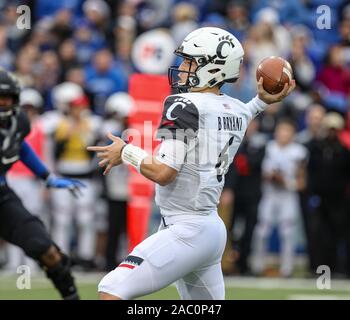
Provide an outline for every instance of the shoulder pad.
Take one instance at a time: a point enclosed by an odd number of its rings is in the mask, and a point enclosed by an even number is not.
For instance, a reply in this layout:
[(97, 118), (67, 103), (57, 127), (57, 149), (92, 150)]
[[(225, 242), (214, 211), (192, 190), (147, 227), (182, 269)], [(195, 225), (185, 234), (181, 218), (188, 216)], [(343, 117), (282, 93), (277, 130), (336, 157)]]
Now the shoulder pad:
[[(188, 133), (187, 136), (196, 136), (199, 126), (199, 113), (197, 108), (192, 101), (183, 96), (177, 95), (172, 95), (167, 97), (164, 103), (164, 107), (161, 121), (159, 129), (163, 129), (158, 131), (158, 137), (160, 131), (166, 131), (165, 129), (172, 131), (174, 135), (176, 130), (180, 130)], [(162, 134), (159, 135), (162, 136)]]

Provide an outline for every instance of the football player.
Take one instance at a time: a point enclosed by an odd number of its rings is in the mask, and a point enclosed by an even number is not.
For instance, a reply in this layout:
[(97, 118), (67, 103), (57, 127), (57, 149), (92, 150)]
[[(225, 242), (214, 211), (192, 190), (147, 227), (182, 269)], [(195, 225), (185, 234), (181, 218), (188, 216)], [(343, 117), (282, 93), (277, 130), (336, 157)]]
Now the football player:
[(169, 77), (172, 87), (179, 89), (180, 93), (165, 98), (163, 114), (158, 134), (162, 141), (157, 155), (153, 157), (142, 149), (110, 134), (108, 136), (113, 142), (110, 146), (88, 147), (92, 151), (96, 151), (100, 160), (99, 165), (105, 168), (104, 174), (108, 173), (113, 166), (125, 163), (132, 165), (143, 175), (156, 183), (156, 201), (160, 209), (162, 217), (159, 231), (141, 242), (119, 266), (104, 277), (98, 287), (101, 299), (130, 299), (145, 295), (165, 287), (174, 282), (182, 299), (224, 299), (225, 293), (224, 282), (221, 267), (221, 259), (226, 241), (226, 228), (217, 213), (217, 207), (224, 182), (224, 176), (241, 142), (250, 121), (269, 104), (280, 101), (294, 89), (295, 83), (286, 84), (282, 92), (272, 95), (263, 90), (262, 77), (258, 83), (258, 95), (247, 104), (220, 93), (220, 87), (226, 82), (232, 83), (238, 80), (244, 52), (240, 42), (230, 33), (219, 28), (206, 27), (195, 30), (186, 37), (175, 53), (184, 59), (180, 66), (169, 68)]
[(281, 256), (280, 271), (280, 275), (287, 278), (292, 276), (295, 246), (294, 240), (295, 236), (295, 229), (299, 219), (300, 207), (298, 191), (303, 190), (305, 182), (305, 165), (307, 161), (307, 149), (301, 144), (294, 142), (295, 134), (295, 125), (290, 119), (283, 119), (278, 122), (275, 131), (275, 139), (267, 142), (265, 154), (262, 164), (263, 189), (261, 199), (258, 208), (258, 217), (256, 226), (254, 232), (252, 263), (252, 269), (255, 274), (259, 275), (263, 274), (265, 268), (267, 244), (268, 237), (271, 233), (276, 224), (281, 238), (281, 247), (280, 252)]
[(16, 79), (11, 73), (1, 69), (0, 74), (0, 237), (13, 244), (22, 248), (27, 255), (38, 262), (63, 298), (68, 300), (79, 299), (78, 293), (70, 269), (70, 260), (54, 243), (45, 229), (43, 223), (35, 216), (29, 213), (13, 190), (7, 185), (6, 174), (13, 164), (20, 160), (39, 178), (46, 182), (47, 187), (68, 189), (75, 195), (79, 195), (80, 189), (83, 185), (80, 181), (68, 179), (51, 174), (32, 149), (23, 139), (30, 133), (30, 125), (26, 115), (19, 105), (20, 88)]

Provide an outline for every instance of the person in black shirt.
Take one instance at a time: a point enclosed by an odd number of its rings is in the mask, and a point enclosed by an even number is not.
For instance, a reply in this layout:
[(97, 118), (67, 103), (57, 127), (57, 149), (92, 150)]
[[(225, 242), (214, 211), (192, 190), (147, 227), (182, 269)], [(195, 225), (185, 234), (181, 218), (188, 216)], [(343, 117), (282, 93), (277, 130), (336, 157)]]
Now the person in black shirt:
[[(349, 201), (346, 195), (348, 186), (350, 179), (350, 152), (341, 142), (338, 137), (338, 132), (344, 127), (344, 121), (339, 114), (332, 112), (325, 115), (324, 124), (327, 133), (324, 138), (311, 140), (307, 145), (309, 150), (308, 175), (308, 182), (307, 186), (309, 194), (308, 205), (309, 214), (313, 215), (317, 218), (314, 224), (318, 251), (315, 254), (315, 263), (314, 267), (321, 265), (325, 265), (329, 266), (332, 272), (350, 275), (350, 217), (348, 213)], [(341, 262), (339, 253), (341, 248), (345, 248), (345, 261)]]
[(38, 218), (27, 211), (18, 197), (8, 185), (6, 179), (6, 174), (15, 162), (20, 160), (38, 177), (45, 181), (47, 187), (60, 188), (66, 188), (76, 195), (80, 192), (81, 182), (56, 176), (50, 173), (31, 148), (24, 140), (30, 131), (30, 125), (27, 116), (19, 107), (19, 99), (20, 89), (17, 81), (11, 73), (1, 69), (0, 74), (0, 237), (9, 242), (22, 248), (27, 255), (37, 261), (41, 267), (45, 270), (46, 274), (64, 299), (73, 300), (80, 299), (70, 269), (70, 260), (52, 241), (43, 224)]

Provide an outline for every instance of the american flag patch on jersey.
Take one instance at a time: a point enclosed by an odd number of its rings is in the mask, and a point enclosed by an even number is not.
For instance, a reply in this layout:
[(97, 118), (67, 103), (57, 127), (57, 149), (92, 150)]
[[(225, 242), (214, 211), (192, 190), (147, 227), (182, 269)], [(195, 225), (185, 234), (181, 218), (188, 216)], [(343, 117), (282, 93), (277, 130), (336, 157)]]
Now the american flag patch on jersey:
[(134, 269), (137, 266), (141, 265), (141, 263), (145, 260), (141, 258), (136, 256), (129, 255), (126, 259), (124, 259), (118, 267), (125, 267), (130, 269)]

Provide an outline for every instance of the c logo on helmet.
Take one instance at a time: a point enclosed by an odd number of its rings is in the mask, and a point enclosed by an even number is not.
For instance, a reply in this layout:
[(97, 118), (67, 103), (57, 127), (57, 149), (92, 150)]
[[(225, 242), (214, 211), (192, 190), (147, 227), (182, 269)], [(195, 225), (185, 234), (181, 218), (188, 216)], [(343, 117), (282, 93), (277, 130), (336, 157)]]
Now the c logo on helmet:
[(232, 37), (230, 40), (229, 36), (227, 36), (219, 39), (219, 41), (221, 41), (218, 46), (216, 51), (217, 57), (221, 59), (225, 59), (228, 55), (225, 55), (225, 57), (222, 53), (223, 47), (226, 43), (227, 44), (233, 48), (234, 46)]

